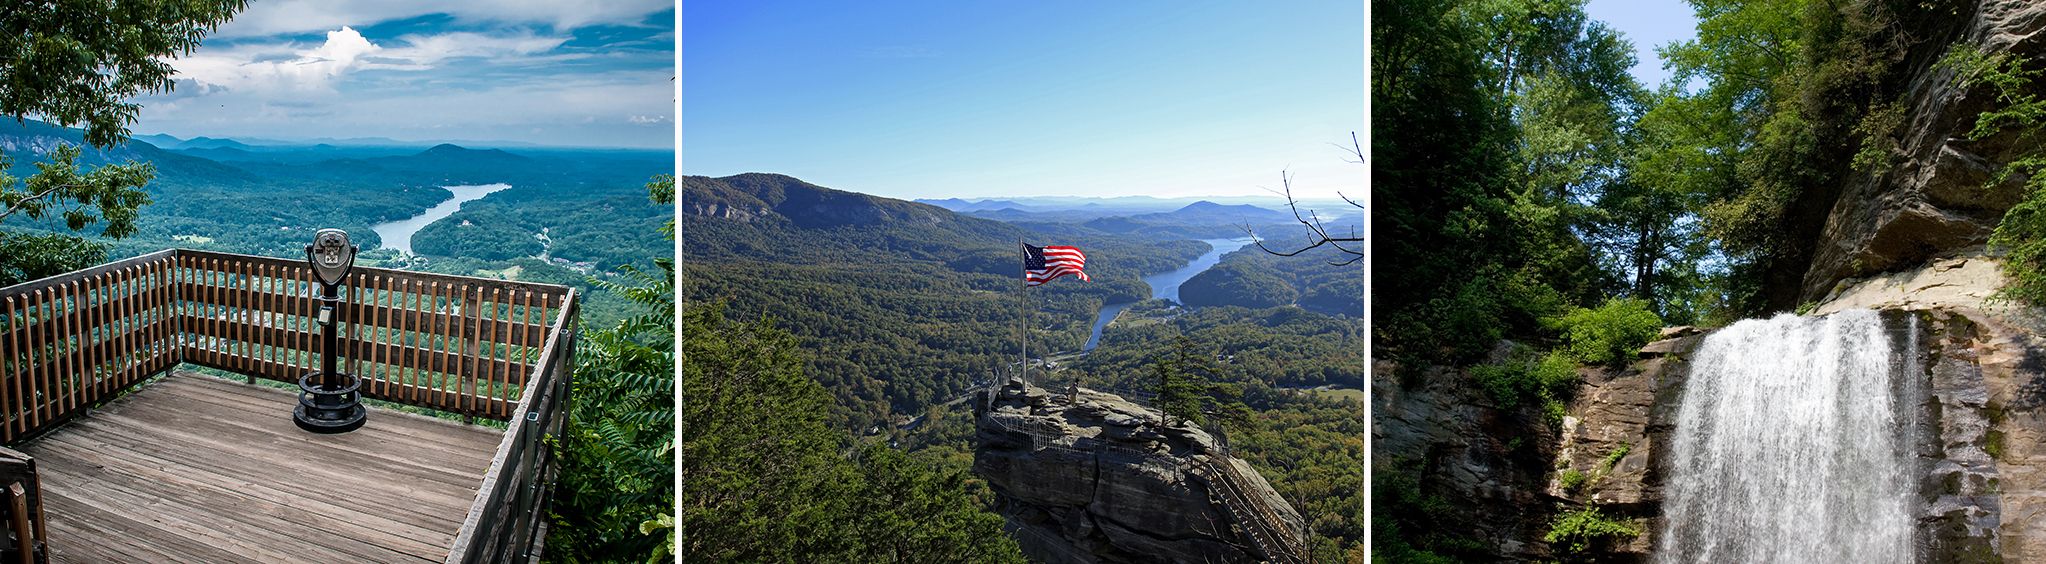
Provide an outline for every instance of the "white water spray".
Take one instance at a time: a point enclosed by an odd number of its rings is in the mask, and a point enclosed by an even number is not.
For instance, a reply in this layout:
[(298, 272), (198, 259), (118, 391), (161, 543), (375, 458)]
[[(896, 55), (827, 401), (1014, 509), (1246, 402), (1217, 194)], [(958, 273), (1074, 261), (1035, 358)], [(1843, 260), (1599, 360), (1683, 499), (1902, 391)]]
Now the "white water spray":
[(1917, 397), (1916, 369), (1915, 351), (1897, 356), (1877, 312), (1854, 310), (1817, 318), (1781, 315), (1773, 319), (1741, 321), (1708, 336), (1695, 354), (1674, 431), (1663, 529), (1656, 554), (1657, 562), (1849, 562), (1874, 564), (1908, 562), (1914, 559), (1914, 522), (1908, 509), (1914, 491), (1910, 443), (1917, 407), (1899, 398)]

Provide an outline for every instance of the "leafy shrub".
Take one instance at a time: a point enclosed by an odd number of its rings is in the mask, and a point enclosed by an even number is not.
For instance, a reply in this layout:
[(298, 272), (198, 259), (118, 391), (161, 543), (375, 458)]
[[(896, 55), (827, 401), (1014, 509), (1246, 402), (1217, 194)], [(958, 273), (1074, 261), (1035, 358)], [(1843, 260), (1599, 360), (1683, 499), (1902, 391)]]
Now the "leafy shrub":
[(1559, 482), (1565, 492), (1574, 492), (1580, 488), (1586, 481), (1587, 475), (1574, 469), (1565, 469), (1559, 476)]
[(1573, 357), (1561, 351), (1552, 351), (1535, 361), (1526, 350), (1518, 351), (1503, 363), (1475, 366), (1469, 369), (1472, 378), (1497, 404), (1500, 409), (1509, 410), (1525, 405), (1542, 405), (1546, 419), (1553, 423), (1560, 423), (1565, 407), (1563, 401), (1573, 395), (1581, 379), (1577, 372), (1579, 364)]
[(1602, 473), (1610, 470), (1631, 451), (1631, 444), (1623, 443), (1607, 455), (1604, 459), (1601, 468)]
[[(569, 433), (562, 438), (561, 494), (555, 501), (556, 526), (552, 529), (549, 558), (568, 561), (642, 560), (670, 555), (674, 528), (656, 524), (671, 514), (673, 499), (674, 345), (672, 261), (660, 260), (660, 277), (632, 271), (646, 286), (627, 288), (600, 282), (606, 289), (623, 295), (644, 309), (615, 327), (586, 333), (584, 345), (578, 355)], [(665, 534), (647, 534), (665, 528)]]
[(1553, 522), (1551, 530), (1543, 537), (1553, 548), (1565, 554), (1579, 554), (1591, 548), (1595, 543), (1610, 539), (1629, 539), (1639, 535), (1641, 531), (1637, 526), (1606, 517), (1595, 507), (1586, 507), (1580, 510), (1563, 514)]
[(1533, 381), (1525, 363), (1510, 361), (1502, 364), (1473, 366), (1469, 372), (1477, 383), (1497, 404), (1500, 409), (1509, 410), (1521, 405), (1523, 399), (1533, 397)]
[(1455, 506), (1437, 496), (1428, 494), (1421, 489), (1421, 464), (1412, 460), (1397, 460), (1383, 465), (1373, 465), (1371, 478), (1372, 530), (1372, 556), (1374, 562), (1429, 563), (1464, 562), (1486, 552), (1486, 547), (1477, 540), (1450, 532), (1466, 530), (1457, 523)]
[(1567, 406), (1562, 401), (1553, 399), (1546, 399), (1543, 403), (1543, 408), (1544, 422), (1552, 426), (1560, 426), (1567, 415)]
[(1562, 331), (1569, 352), (1579, 360), (1589, 364), (1614, 365), (1632, 357), (1640, 347), (1654, 339), (1662, 326), (1662, 321), (1650, 308), (1647, 302), (1639, 299), (1613, 298), (1594, 309), (1578, 308), (1552, 321), (1552, 325)]
[[(2046, 136), (2046, 99), (2039, 98), (2036, 83), (2046, 70), (2033, 68), (2027, 58), (2006, 53), (1989, 54), (1969, 46), (1957, 45), (1938, 64), (1955, 71), (1954, 83), (1965, 88), (1986, 85), (1993, 94), (1993, 105), (1979, 114), (1968, 138), (1979, 141), (2012, 130), (2018, 134), (2013, 147), (2037, 147)], [(2046, 173), (2046, 151), (2034, 149), (2019, 155), (1991, 178), (1983, 190), (1992, 190), (2017, 174), (2027, 178), (2023, 199), (2006, 212), (1988, 242), (1989, 247), (2005, 252), (2002, 267), (2009, 281), (1996, 297), (2037, 305), (2046, 304)]]
[(1578, 370), (1579, 364), (1576, 359), (1560, 349), (1551, 352), (1532, 368), (1531, 375), (1543, 390), (1547, 392), (1547, 397), (1566, 398), (1572, 395), (1581, 380)]

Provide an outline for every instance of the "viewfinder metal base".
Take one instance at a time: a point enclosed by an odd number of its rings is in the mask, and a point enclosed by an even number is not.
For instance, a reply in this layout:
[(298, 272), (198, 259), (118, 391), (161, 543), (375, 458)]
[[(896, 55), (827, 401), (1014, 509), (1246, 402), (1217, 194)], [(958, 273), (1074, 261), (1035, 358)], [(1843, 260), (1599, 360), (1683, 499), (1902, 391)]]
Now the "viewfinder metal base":
[(307, 374), (300, 379), (299, 405), (294, 409), (293, 417), (295, 425), (309, 432), (324, 434), (335, 434), (348, 432), (362, 427), (366, 421), (366, 409), (361, 405), (359, 392), (360, 379), (347, 373), (337, 372), (334, 376), (336, 381), (325, 385), (312, 384), (319, 379), (320, 372), (316, 371)]

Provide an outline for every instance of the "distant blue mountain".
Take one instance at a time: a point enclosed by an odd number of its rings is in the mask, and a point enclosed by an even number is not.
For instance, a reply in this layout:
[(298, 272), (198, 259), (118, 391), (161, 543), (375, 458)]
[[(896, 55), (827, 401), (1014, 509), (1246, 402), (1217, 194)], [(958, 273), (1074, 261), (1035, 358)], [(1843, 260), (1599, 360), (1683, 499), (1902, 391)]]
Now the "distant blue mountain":
[(251, 150), (251, 146), (231, 139), (219, 138), (211, 138), (202, 136), (187, 140), (177, 145), (175, 149), (217, 149), (228, 148), (242, 150)]

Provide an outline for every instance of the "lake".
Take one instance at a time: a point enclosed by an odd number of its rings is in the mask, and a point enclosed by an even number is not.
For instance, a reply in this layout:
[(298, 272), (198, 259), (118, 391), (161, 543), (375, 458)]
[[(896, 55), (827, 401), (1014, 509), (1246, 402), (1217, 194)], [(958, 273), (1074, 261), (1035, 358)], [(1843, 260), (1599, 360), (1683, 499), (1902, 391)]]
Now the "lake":
[(489, 194), (511, 188), (508, 184), (499, 183), (482, 185), (441, 186), (453, 193), (453, 197), (412, 218), (373, 225), (371, 229), (379, 235), (383, 248), (395, 249), (406, 255), (413, 255), (411, 239), (416, 232), (434, 222), (448, 217), (460, 209), (462, 204), (485, 197)]
[[(1213, 248), (1209, 251), (1179, 269), (1142, 278), (1151, 286), (1153, 299), (1167, 299), (1179, 303), (1179, 288), (1187, 280), (1219, 263), (1223, 255), (1248, 245), (1254, 240), (1247, 237), (1230, 239), (1202, 239)], [(1082, 348), (1083, 352), (1092, 350), (1097, 347), (1104, 327), (1135, 302), (1125, 302), (1116, 304), (1107, 304), (1101, 310), (1091, 330), (1090, 338)]]

